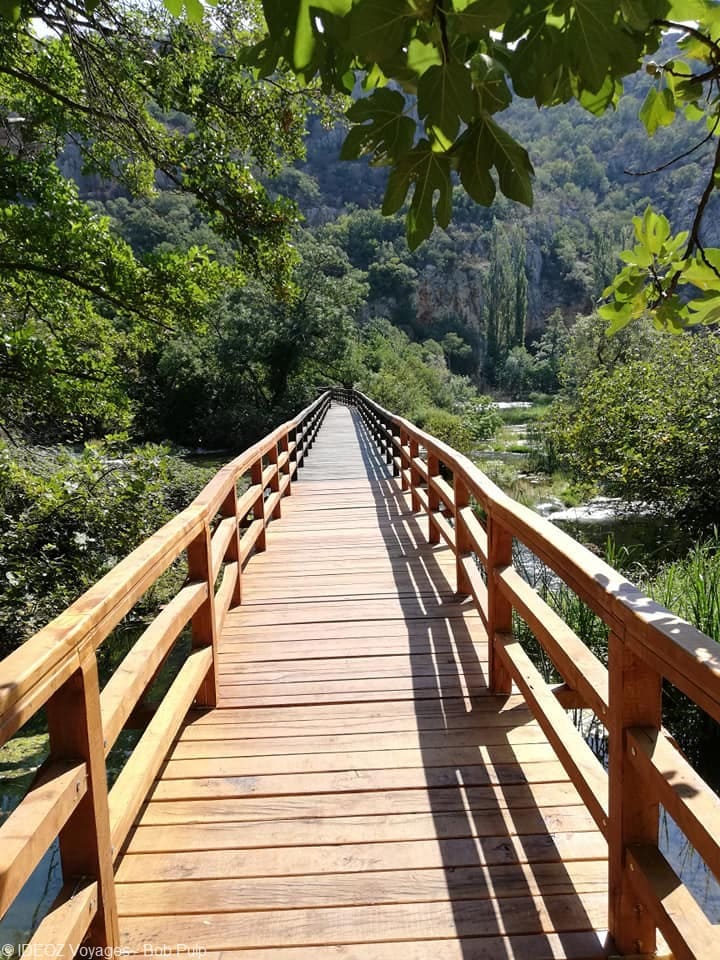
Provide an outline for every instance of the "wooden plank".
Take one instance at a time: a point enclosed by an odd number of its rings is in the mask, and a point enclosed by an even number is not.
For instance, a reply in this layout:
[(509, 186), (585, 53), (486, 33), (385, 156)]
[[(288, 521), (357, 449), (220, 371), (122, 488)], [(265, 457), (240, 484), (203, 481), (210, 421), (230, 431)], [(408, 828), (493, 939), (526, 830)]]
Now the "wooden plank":
[[(593, 819), (583, 806), (562, 807), (533, 808), (473, 811), (472, 816), (466, 813), (410, 814), (388, 814), (377, 816), (332, 817), (274, 821), (211, 822), (198, 824), (138, 826), (128, 844), (128, 852), (133, 853), (225, 849), (328, 845), (361, 843), (372, 836), (373, 842), (386, 842), (508, 835), (515, 835), (577, 831), (586, 832), (593, 828)], [(558, 799), (562, 799), (562, 790), (558, 790)]]
[(227, 613), (232, 602), (240, 572), (240, 564), (237, 560), (225, 564), (221, 584), (214, 599), (216, 628), (219, 634), (221, 632), (224, 624)]
[[(71, 958), (76, 955), (81, 944), (85, 942), (87, 932), (95, 917), (98, 906), (98, 886), (96, 882), (81, 881), (77, 883), (68, 883), (64, 885), (48, 913), (43, 919), (23, 952), (32, 957)], [(85, 946), (88, 953), (93, 949), (89, 946)], [(108, 949), (113, 950), (112, 944)]]
[[(74, 807), (58, 835), (63, 881), (69, 886), (85, 880), (96, 882), (91, 922), (88, 934), (89, 944), (114, 947), (119, 944), (118, 921), (113, 871), (112, 841), (109, 821), (107, 779), (102, 733), (102, 721), (97, 661), (93, 651), (74, 674), (48, 702), (46, 706), (50, 753), (54, 762), (84, 763), (87, 774), (87, 790)], [(70, 904), (64, 902), (58, 916), (75, 915)]]
[(578, 691), (588, 705), (600, 719), (607, 718), (608, 708), (608, 670), (554, 610), (553, 611), (512, 566), (497, 572), (497, 579), (499, 586), (538, 639), (563, 678), (571, 688)]
[(585, 802), (602, 832), (606, 833), (608, 829), (608, 779), (607, 774), (550, 690), (517, 641), (511, 636), (500, 634), (495, 636), (498, 649), (514, 679), (532, 707), (533, 712)]
[(660, 929), (672, 950), (675, 960), (705, 960), (716, 955), (718, 948), (718, 930), (708, 919), (658, 848), (641, 845), (632, 845), (627, 852), (627, 858), (632, 884), (641, 898), (644, 906)]
[(658, 796), (660, 802), (683, 832), (692, 846), (717, 877), (720, 877), (720, 845), (717, 834), (717, 827), (720, 822), (720, 799), (688, 763), (664, 731), (636, 727), (627, 729), (626, 734), (630, 763), (637, 767), (649, 790)]
[(507, 934), (558, 931), (592, 930), (602, 927), (606, 914), (606, 903), (604, 894), (589, 893), (582, 895), (513, 898), (505, 909), (500, 906), (502, 901), (458, 901), (454, 903), (399, 904), (364, 907), (324, 908), (304, 910), (287, 909), (279, 916), (276, 911), (203, 915), (204, 926), (198, 925), (195, 916), (172, 915), (163, 917), (123, 918), (122, 937), (131, 947), (145, 941), (158, 945), (183, 943), (191, 947), (211, 949), (229, 949), (233, 947), (270, 947), (316, 943), (352, 943), (361, 938), (366, 942), (411, 939), (421, 935), (429, 939), (445, 939), (461, 935), (486, 936), (503, 932)]
[[(609, 956), (610, 946), (606, 930), (596, 931), (571, 932), (505, 936), (501, 935), (477, 937), (454, 936), (450, 939), (418, 940), (403, 940), (401, 948), (402, 960), (450, 960), (497, 960), (501, 958), (521, 958), (525, 960), (604, 960)], [(274, 947), (267, 949), (208, 951), (203, 953), (203, 960), (339, 960), (398, 960), (398, 942), (396, 943), (348, 944), (341, 947), (316, 945), (309, 947)], [(187, 959), (187, 953), (175, 954), (171, 951), (163, 955), (168, 960)]]
[(164, 759), (184, 717), (212, 665), (213, 659), (211, 648), (200, 648), (189, 655), (110, 791), (108, 796), (112, 843), (115, 856), (119, 855), (130, 828), (157, 772)]
[(326, 874), (310, 876), (186, 881), (122, 884), (118, 885), (118, 903), (123, 917), (173, 914), (181, 903), (183, 914), (223, 913), (283, 909), (290, 905), (297, 909), (463, 900), (507, 899), (525, 896), (541, 897), (579, 893), (601, 893), (607, 888), (606, 867), (603, 861), (578, 861), (567, 865), (555, 862), (526, 865), (499, 865), (490, 878), (483, 867), (458, 867), (450, 873), (442, 869), (415, 871), (380, 871), (361, 873)]
[[(457, 788), (459, 775), (456, 766), (447, 767), (362, 770), (299, 774), (273, 774), (242, 777), (210, 777), (187, 780), (159, 780), (149, 797), (160, 800), (193, 799), (201, 790), (218, 798), (246, 796), (274, 796), (291, 794), (338, 793), (352, 793), (360, 791), (421, 789), (425, 787)], [(481, 765), (466, 766), (462, 770), (462, 781), (465, 786), (478, 786), (535, 783), (568, 782), (564, 767), (558, 762), (530, 764), (524, 769), (516, 764), (487, 766)]]
[(242, 533), (240, 541), (240, 557), (241, 565), (244, 565), (253, 550), (265, 531), (265, 524), (263, 519), (259, 518), (254, 520)]
[(471, 747), (546, 743), (546, 739), (538, 724), (528, 724), (517, 728), (492, 727), (483, 729), (429, 730), (422, 733), (416, 730), (355, 734), (301, 735), (287, 737), (283, 735), (251, 738), (244, 737), (242, 728), (220, 725), (204, 728), (212, 734), (210, 738), (187, 737), (187, 731), (182, 731), (172, 752), (172, 759), (185, 759), (200, 756), (277, 756), (291, 754), (323, 754), (386, 750), (402, 751), (408, 749), (444, 749), (451, 751), (458, 747)]
[(482, 564), (486, 567), (488, 562), (488, 541), (487, 532), (478, 518), (472, 506), (462, 507), (460, 513), (474, 551), (480, 559)]
[(579, 861), (593, 859), (606, 863), (607, 847), (597, 830), (587, 832), (557, 833), (551, 835), (546, 831), (533, 835), (516, 836), (505, 833), (493, 837), (444, 839), (440, 844), (437, 839), (378, 843), (370, 841), (354, 844), (244, 849), (125, 854), (118, 867), (116, 877), (118, 883), (161, 881), (173, 882), (182, 879), (214, 879), (250, 877), (295, 876), (345, 872), (357, 873), (392, 869), (409, 871), (438, 868), (451, 869), (467, 866), (495, 867), (500, 864)]
[(101, 693), (101, 707), (103, 719), (103, 733), (106, 757), (112, 748), (118, 736), (143, 693), (161, 666), (170, 649), (184, 627), (208, 596), (208, 586), (204, 583), (192, 583), (184, 587), (161, 611), (136, 642), (106, 684)]
[(261, 484), (253, 484), (238, 498), (237, 505), (237, 518), (243, 520), (252, 509), (258, 500), (262, 495), (263, 491)]
[(237, 529), (237, 518), (233, 515), (222, 520), (212, 535), (211, 544), (211, 558), (212, 556), (211, 569), (212, 573), (211, 580), (214, 581), (218, 574), (229, 545)]
[[(468, 731), (477, 743), (481, 736), (475, 732), (482, 729), (485, 742), (508, 736), (511, 731), (525, 728), (534, 721), (529, 711), (520, 708), (496, 714), (490, 709), (478, 710), (477, 714), (444, 714), (443, 711), (452, 705), (452, 701), (420, 701), (417, 705), (424, 708), (429, 704), (435, 706), (437, 712), (417, 718), (397, 716), (348, 717), (344, 715), (330, 721), (310, 715), (285, 720), (284, 710), (299, 710), (303, 708), (277, 708), (279, 717), (276, 723), (246, 720), (241, 715), (256, 708), (224, 708), (218, 716), (205, 716), (203, 723), (197, 718), (183, 728), (182, 740), (216, 739), (219, 731), (230, 730), (229, 739), (240, 737), (246, 740), (276, 736), (289, 741), (297, 737), (317, 735), (354, 735), (400, 732), (418, 732), (422, 735), (431, 731), (442, 734), (446, 731)], [(357, 704), (336, 704), (339, 711), (351, 708)], [(381, 701), (371, 704), (382, 709), (388, 704)], [(407, 701), (390, 701), (405, 705)], [(478, 698), (474, 705), (482, 704)]]
[(476, 765), (494, 766), (516, 764), (524, 765), (553, 762), (556, 755), (549, 743), (479, 746), (430, 747), (321, 753), (238, 756), (229, 753), (185, 759), (169, 758), (163, 772), (163, 780), (188, 779), (205, 779), (209, 777), (241, 777), (296, 773), (301, 774), (333, 771), (418, 768), (429, 769), (454, 765), (465, 767)]
[(345, 680), (349, 681), (367, 679), (431, 676), (443, 682), (446, 677), (456, 677), (461, 674), (480, 685), (484, 676), (483, 663), (469, 651), (465, 663), (455, 658), (454, 652), (434, 655), (409, 652), (404, 656), (391, 655), (320, 658), (316, 656), (290, 662), (279, 660), (262, 663), (245, 664), (238, 654), (235, 659), (227, 655), (222, 655), (218, 672), (220, 683), (235, 685), (265, 683), (294, 683), (330, 680)]
[(40, 769), (32, 785), (21, 802), (0, 827), (0, 915), (4, 915), (24, 884), (87, 792), (87, 769), (86, 764), (46, 763)]
[(422, 703), (416, 705), (400, 700), (390, 700), (380, 703), (355, 702), (343, 705), (329, 705), (321, 704), (283, 707), (281, 712), (274, 706), (270, 705), (244, 709), (222, 708), (215, 710), (195, 710), (187, 717), (193, 724), (241, 722), (245, 725), (256, 723), (270, 725), (279, 720), (289, 723), (314, 721), (326, 723), (348, 718), (360, 721), (372, 719), (411, 718), (414, 722), (413, 726), (423, 727), (427, 721), (435, 721), (440, 717), (448, 726), (481, 724), (491, 723), (493, 717), (525, 718), (529, 715), (526, 702), (522, 696), (496, 697), (491, 695), (487, 697), (478, 697), (469, 709), (460, 698), (442, 705)]
[(379, 790), (344, 794), (340, 799), (334, 794), (317, 794), (264, 797), (245, 796), (226, 799), (210, 796), (186, 800), (154, 801), (147, 804), (138, 820), (144, 826), (196, 823), (322, 818), (337, 816), (364, 816), (417, 813), (448, 813), (466, 811), (548, 808), (558, 805), (560, 795), (566, 808), (583, 805), (578, 793), (568, 782), (473, 787), (467, 786), (462, 789)]

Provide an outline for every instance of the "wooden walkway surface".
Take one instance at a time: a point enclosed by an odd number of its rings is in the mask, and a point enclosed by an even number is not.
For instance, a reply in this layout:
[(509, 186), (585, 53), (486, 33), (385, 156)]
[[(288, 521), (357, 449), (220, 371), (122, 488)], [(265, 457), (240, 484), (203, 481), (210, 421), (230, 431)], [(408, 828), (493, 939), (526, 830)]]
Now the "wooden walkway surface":
[(350, 409), (333, 405), (279, 520), (268, 529), (267, 551), (252, 558), (243, 577), (243, 604), (229, 613), (220, 646), (220, 703), (213, 711), (190, 714), (131, 835), (117, 871), (122, 943), (136, 954), (202, 951), (208, 959), (237, 953), (244, 960), (510, 960), (588, 959), (607, 956), (607, 848), (583, 803), (521, 697), (490, 696), (486, 680), (487, 649), (483, 625), (469, 602), (454, 597), (454, 559), (448, 548), (427, 545), (425, 521), (414, 516)]

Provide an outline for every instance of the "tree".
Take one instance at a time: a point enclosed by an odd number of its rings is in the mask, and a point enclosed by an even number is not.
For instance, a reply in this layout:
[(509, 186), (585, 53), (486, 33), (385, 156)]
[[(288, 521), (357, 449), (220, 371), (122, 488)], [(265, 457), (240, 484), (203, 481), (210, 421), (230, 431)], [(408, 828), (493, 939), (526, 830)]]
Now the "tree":
[[(314, 96), (289, 74), (258, 83), (242, 61), (257, 13), (253, 0), (222, 0), (209, 15), (194, 22), (176, 19), (158, 5), (127, 6), (110, 2), (77, 5), (51, 1), (23, 3), (15, 19), (0, 17), (0, 419), (6, 433), (42, 439), (81, 439), (128, 427), (135, 411), (127, 390), (136, 382), (143, 355), (157, 355), (166, 341), (207, 330), (213, 306), (224, 292), (244, 284), (249, 276), (259, 276), (280, 295), (292, 298), (295, 254), (289, 235), (298, 218), (294, 204), (268, 195), (257, 174), (267, 177), (279, 171), (283, 159), (301, 156), (305, 113)], [(85, 174), (96, 174), (125, 195), (114, 201), (114, 221), (80, 198), (76, 184), (61, 171), (78, 168), (78, 158)], [(127, 196), (153, 198), (161, 187), (166, 196), (182, 197), (193, 226), (172, 218), (184, 208), (166, 202), (161, 217), (131, 215)], [(124, 228), (133, 247), (117, 235)]]
[(600, 368), (589, 374), (574, 398), (553, 405), (545, 430), (554, 450), (562, 451), (560, 459), (574, 478), (584, 482), (600, 483), (607, 492), (628, 501), (646, 502), (698, 525), (719, 521), (716, 491), (720, 480), (720, 462), (716, 454), (720, 437), (720, 336), (715, 332), (703, 331), (693, 336), (656, 338), (643, 357), (629, 355), (625, 361), (609, 368)]
[(565, 4), (546, 0), (328, 0), (262, 0), (269, 33), (256, 47), (253, 60), (259, 76), (269, 76), (284, 64), (306, 79), (319, 76), (325, 88), (352, 94), (360, 76), (364, 93), (346, 112), (351, 126), (341, 151), (344, 158), (366, 157), (390, 169), (382, 211), (389, 214), (400, 210), (411, 193), (407, 214), (407, 239), (413, 248), (429, 236), (435, 223), (446, 228), (452, 216), (452, 172), (477, 203), (490, 205), (498, 189), (512, 200), (531, 205), (533, 168), (527, 152), (497, 120), (516, 97), (534, 99), (538, 106), (549, 107), (575, 99), (597, 116), (618, 102), (623, 78), (638, 71), (643, 58), (659, 50), (665, 30), (678, 30), (681, 55), (646, 67), (654, 82), (640, 114), (650, 135), (682, 114), (705, 123), (708, 131), (688, 151), (709, 147), (705, 184), (689, 231), (674, 235), (667, 220), (651, 211), (635, 224), (638, 246), (626, 255), (627, 267), (606, 293), (611, 300), (604, 313), (615, 329), (650, 311), (659, 325), (674, 328), (720, 320), (720, 250), (706, 249), (702, 233), (703, 219), (716, 186), (720, 167), (720, 9), (713, 0), (569, 0)]

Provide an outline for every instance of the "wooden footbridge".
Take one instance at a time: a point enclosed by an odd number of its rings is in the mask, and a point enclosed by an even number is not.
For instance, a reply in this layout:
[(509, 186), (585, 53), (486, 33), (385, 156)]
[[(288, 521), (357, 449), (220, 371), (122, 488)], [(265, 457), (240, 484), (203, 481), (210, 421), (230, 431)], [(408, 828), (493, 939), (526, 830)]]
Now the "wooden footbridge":
[[(353, 391), (330, 392), (223, 469), (189, 507), (121, 563), (64, 613), (0, 664), (0, 743), (44, 707), (50, 732), (50, 754), (25, 798), (0, 829), (0, 909), (5, 912), (44, 853), (59, 837), (64, 887), (25, 951), (35, 956), (187, 955), (244, 960), (586, 960), (613, 955), (719, 958), (720, 938), (658, 849), (658, 808), (663, 804), (716, 875), (720, 875), (719, 800), (691, 769), (661, 728), (660, 701), (663, 676), (720, 719), (720, 664), (714, 642), (652, 603), (608, 566), (548, 523), (504, 495), (463, 456)], [(512, 566), (514, 538), (544, 562), (604, 620), (609, 630), (609, 673)], [(188, 564), (185, 584), (152, 622), (103, 689), (99, 689), (95, 650), (151, 585), (177, 562)], [(161, 702), (149, 709), (144, 697), (178, 637), (190, 623), (193, 647)], [(567, 714), (570, 706), (586, 706), (609, 730), (609, 770), (596, 761)], [(548, 687), (513, 634), (513, 613), (529, 625), (565, 683)], [(109, 790), (105, 759), (123, 728), (139, 724), (143, 735)]]

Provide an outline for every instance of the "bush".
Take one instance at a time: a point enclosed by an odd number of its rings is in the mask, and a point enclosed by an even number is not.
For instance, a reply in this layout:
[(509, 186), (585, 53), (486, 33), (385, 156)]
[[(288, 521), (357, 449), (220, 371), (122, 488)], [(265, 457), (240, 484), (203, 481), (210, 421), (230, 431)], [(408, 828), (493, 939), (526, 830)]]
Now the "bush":
[(76, 453), (49, 448), (15, 449), (0, 445), (0, 655), (4, 656), (68, 605), (190, 500), (214, 471), (190, 467), (163, 447), (152, 445), (130, 448), (120, 438), (107, 442), (92, 442)]
[(579, 390), (577, 400), (567, 400), (554, 404), (542, 432), (549, 447), (572, 477), (582, 482), (599, 482), (606, 492), (629, 501), (644, 501), (669, 514), (684, 516), (698, 526), (720, 519), (717, 491), (720, 480), (720, 358), (720, 335), (706, 331), (673, 339), (658, 338), (648, 359), (631, 359), (611, 371), (595, 370)]

